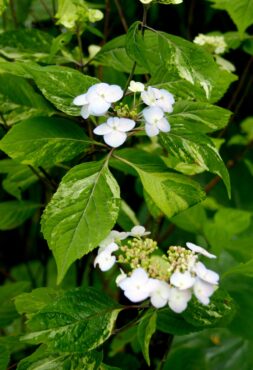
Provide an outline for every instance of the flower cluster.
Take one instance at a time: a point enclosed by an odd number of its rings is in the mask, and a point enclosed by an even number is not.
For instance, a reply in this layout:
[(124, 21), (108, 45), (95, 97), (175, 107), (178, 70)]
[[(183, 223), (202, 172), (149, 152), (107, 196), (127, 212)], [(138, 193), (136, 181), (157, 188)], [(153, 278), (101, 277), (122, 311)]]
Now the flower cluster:
[(210, 35), (199, 34), (193, 41), (195, 43), (202, 46), (209, 52), (213, 55), (214, 59), (220, 68), (229, 72), (231, 72), (235, 71), (235, 66), (229, 61), (220, 56), (223, 54), (228, 50), (228, 46), (224, 38), (224, 36)]
[(217, 257), (201, 247), (189, 242), (186, 243), (186, 248), (178, 246), (172, 246), (168, 248), (167, 255), (162, 255), (155, 241), (146, 236), (150, 234), (143, 226), (136, 226), (129, 232), (120, 232), (113, 230), (105, 240), (101, 242), (97, 257), (95, 259), (94, 266), (98, 265), (102, 271), (107, 271), (116, 263), (120, 266), (121, 272), (116, 279), (117, 286), (121, 288), (128, 299), (133, 302), (140, 302), (149, 298), (152, 305), (158, 309), (167, 305), (176, 313), (182, 313), (187, 307), (188, 303), (194, 295), (201, 304), (208, 305), (210, 301), (211, 296), (218, 287), (219, 279), (219, 275), (215, 272), (207, 268), (199, 259), (201, 255), (211, 259)]
[[(144, 85), (140, 82), (131, 81), (129, 87), (129, 92), (134, 94), (134, 104), (131, 108), (122, 102), (115, 106), (115, 103), (120, 101), (124, 96), (123, 90), (117, 85), (110, 85), (106, 83), (99, 83), (90, 87), (87, 92), (78, 96), (74, 99), (73, 104), (81, 107), (80, 115), (86, 120), (90, 115), (98, 117), (111, 115), (106, 121), (99, 125), (94, 130), (94, 134), (103, 136), (105, 143), (114, 148), (118, 147), (126, 141), (127, 137), (127, 133), (135, 128), (137, 122), (144, 122), (144, 126), (147, 136), (152, 137), (157, 135), (161, 132), (170, 132), (170, 125), (165, 114), (173, 112), (173, 105), (175, 101), (173, 95), (164, 89), (159, 89), (149, 86), (146, 90)], [(140, 104), (136, 104), (136, 94), (140, 92)], [(137, 108), (144, 103), (147, 107), (139, 112)], [(112, 108), (112, 112), (107, 111)]]

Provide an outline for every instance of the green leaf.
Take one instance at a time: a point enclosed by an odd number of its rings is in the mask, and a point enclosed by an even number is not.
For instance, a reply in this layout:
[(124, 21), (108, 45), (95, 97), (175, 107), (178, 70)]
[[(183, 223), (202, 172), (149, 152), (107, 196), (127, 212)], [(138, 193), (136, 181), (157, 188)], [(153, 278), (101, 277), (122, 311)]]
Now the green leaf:
[(224, 273), (222, 277), (225, 278), (226, 276), (226, 279), (228, 275), (234, 274), (243, 275), (253, 278), (253, 259), (251, 259), (251, 260), (245, 263), (241, 263), (230, 269)]
[(38, 61), (45, 60), (50, 52), (51, 44), (53, 40), (53, 37), (47, 33), (36, 29), (21, 29), (13, 31), (7, 31), (0, 34), (0, 53), (5, 57), (10, 59), (21, 60), (30, 60)]
[(157, 313), (157, 329), (162, 332), (169, 334), (178, 335), (183, 335), (191, 333), (200, 330), (202, 330), (189, 323), (180, 315), (175, 313), (168, 308), (162, 308), (164, 309), (160, 309)]
[(155, 333), (156, 329), (156, 323), (157, 315), (156, 311), (150, 311), (152, 312), (147, 312), (146, 314), (139, 323), (137, 332), (139, 343), (140, 343), (143, 355), (149, 367), (150, 365), (149, 346), (152, 335)]
[(215, 214), (213, 221), (207, 222), (204, 226), (204, 233), (207, 240), (210, 244), (214, 253), (219, 255), (225, 249), (235, 256), (239, 260), (247, 261), (249, 258), (253, 258), (253, 245), (251, 248), (252, 242), (249, 241), (253, 238), (250, 234), (248, 238), (247, 235), (241, 238), (240, 234), (248, 229), (250, 229), (252, 214), (249, 212), (238, 209), (228, 208), (220, 208)]
[(252, 341), (253, 339), (253, 320), (252, 316), (253, 304), (252, 298), (253, 292), (253, 278), (243, 275), (238, 276), (237, 274), (227, 276), (229, 277), (223, 281), (223, 285), (235, 301), (237, 306), (237, 310), (233, 320), (229, 325), (228, 328), (238, 335), (239, 335)]
[(207, 219), (206, 213), (204, 207), (200, 204), (190, 208), (171, 218), (171, 222), (175, 224), (177, 226), (189, 232), (199, 234), (197, 233), (202, 233), (203, 228), (205, 223)]
[(46, 209), (43, 215), (42, 222), (42, 231), (56, 260), (58, 271), (58, 283), (61, 281), (69, 267), (76, 259), (80, 258), (92, 250), (108, 235), (115, 223), (119, 212), (120, 200), (119, 188), (117, 183), (108, 169), (107, 165), (101, 162), (93, 162), (82, 164), (74, 167), (67, 173)]
[(0, 287), (0, 299), (1, 303), (0, 308), (0, 328), (4, 327), (8, 325), (19, 316), (15, 308), (14, 301), (13, 303), (13, 298), (22, 293), (23, 292), (28, 290), (30, 284), (27, 282), (15, 282), (17, 283), (12, 283), (4, 285)]
[(59, 353), (56, 351), (47, 349), (47, 346), (42, 345), (31, 355), (23, 359), (18, 365), (17, 370), (76, 370), (82, 370), (86, 369), (93, 370), (98, 370), (100, 366), (102, 359), (102, 353), (95, 351), (90, 351), (82, 354), (68, 353)]
[(5, 370), (7, 369), (10, 358), (10, 352), (5, 346), (0, 343), (0, 370)]
[(30, 333), (22, 337), (22, 341), (34, 344), (44, 343), (48, 345), (48, 348), (59, 352), (78, 353), (84, 353), (98, 347), (111, 335), (117, 316), (121, 309), (120, 306), (113, 301), (105, 294), (92, 288), (79, 288), (70, 290), (46, 306), (32, 317), (27, 324)]
[(28, 188), (38, 180), (38, 178), (32, 171), (29, 167), (16, 162), (11, 159), (5, 159), (0, 161), (0, 174), (7, 174), (7, 177), (3, 180), (2, 185), (4, 190), (15, 197), (21, 200), (21, 193)]
[(253, 24), (253, 16), (252, 18), (253, 10), (253, 0), (209, 0), (213, 2), (213, 7), (217, 9), (226, 10), (229, 14), (233, 21), (236, 25), (240, 33), (243, 34), (243, 33), (249, 26)]
[(62, 295), (61, 291), (54, 290), (56, 289), (45, 287), (41, 287), (43, 288), (38, 288), (29, 293), (24, 293), (17, 296), (14, 301), (15, 301), (16, 310), (21, 314), (25, 314), (29, 317), (36, 313), (42, 309), (56, 299)]
[[(117, 37), (112, 40), (108, 42), (104, 45), (96, 56), (95, 61), (104, 66), (110, 67), (122, 72), (130, 73), (133, 67), (133, 61), (128, 55), (126, 51), (126, 35), (121, 36)], [(147, 73), (146, 69), (137, 65), (135, 72), (137, 74)]]
[(15, 201), (8, 201), (0, 203), (0, 230), (10, 230), (15, 228), (19, 226), (32, 216), (36, 210), (41, 206), (31, 201), (17, 201), (13, 200)]
[(95, 78), (85, 75), (75, 70), (67, 67), (57, 66), (41, 67), (37, 65), (27, 63), (24, 67), (33, 78), (38, 87), (42, 92), (44, 96), (60, 110), (67, 114), (74, 116), (80, 116), (80, 107), (74, 106), (73, 103), (73, 99), (77, 96), (86, 92), (91, 85), (100, 82)]
[(192, 164), (196, 164), (206, 170), (216, 174), (222, 178), (227, 189), (228, 194), (230, 197), (231, 189), (229, 175), (226, 167), (212, 141), (205, 135), (201, 134), (196, 131), (189, 131), (182, 127), (172, 127), (171, 131), (167, 134), (161, 134), (160, 137), (161, 143), (168, 153), (185, 163)]
[(9, 2), (9, 1), (10, 0), (0, 0), (0, 14), (1, 16), (7, 7)]
[(205, 195), (201, 188), (197, 183), (182, 175), (170, 172), (168, 170), (160, 158), (140, 150), (126, 149), (117, 152), (117, 158), (136, 170), (141, 180), (143, 186), (145, 190), (159, 209), (169, 218), (178, 213), (199, 202), (204, 199)]
[(197, 102), (181, 101), (177, 101), (174, 106), (173, 111), (168, 117), (170, 123), (175, 127), (195, 130), (201, 133), (206, 133), (216, 131), (221, 129), (226, 126), (228, 122), (231, 115), (231, 112), (223, 108), (206, 103)]
[(45, 99), (34, 90), (34, 88), (23, 78), (5, 73), (0, 75), (0, 93), (1, 113), (5, 120), (8, 126), (28, 118), (32, 116), (36, 116), (40, 115), (45, 116), (53, 114), (53, 110)]
[(235, 314), (235, 306), (233, 301), (231, 297), (225, 291), (218, 289), (211, 298), (211, 302), (206, 306), (200, 303), (194, 298), (190, 301), (186, 311), (183, 312), (182, 315), (187, 322), (194, 326), (203, 328), (214, 327), (221, 327), (226, 326), (231, 321)]
[(118, 217), (117, 222), (124, 230), (131, 230), (131, 228), (137, 225), (139, 225), (139, 222), (134, 212), (128, 204), (123, 200), (121, 200), (121, 206)]
[(146, 30), (143, 38), (139, 29), (139, 22), (135, 22), (129, 30), (129, 35), (133, 36), (129, 40), (127, 51), (129, 56), (138, 63), (148, 69), (152, 77), (148, 84), (153, 86), (167, 88), (171, 93), (189, 100), (193, 98), (200, 100), (214, 102), (220, 99), (224, 94), (232, 82), (236, 80), (236, 76), (223, 70), (219, 69), (212, 56), (201, 47), (180, 37), (156, 31), (154, 32)]
[(207, 370), (207, 369), (204, 356), (204, 352), (202, 351), (198, 348), (192, 348), (182, 347), (184, 348), (179, 348), (174, 350), (170, 353), (168, 358), (165, 363), (163, 369), (166, 370), (183, 370), (181, 369), (188, 370)]
[(35, 166), (51, 166), (56, 163), (68, 161), (85, 151), (90, 142), (90, 140), (84, 133), (82, 129), (73, 122), (69, 120), (56, 117), (35, 117), (22, 122), (11, 129), (0, 142), (0, 148), (12, 158), (24, 164), (27, 164)]

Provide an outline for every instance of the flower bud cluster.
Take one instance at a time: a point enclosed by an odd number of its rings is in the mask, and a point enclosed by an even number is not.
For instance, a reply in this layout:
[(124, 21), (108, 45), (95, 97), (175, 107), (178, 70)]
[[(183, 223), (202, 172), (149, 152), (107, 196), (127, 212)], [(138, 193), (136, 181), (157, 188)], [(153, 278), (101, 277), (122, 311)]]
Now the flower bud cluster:
[(146, 231), (143, 226), (136, 226), (129, 232), (120, 232), (113, 230), (105, 240), (101, 242), (97, 257), (95, 259), (94, 266), (98, 265), (102, 271), (106, 271), (110, 269), (117, 263), (121, 268), (121, 273), (117, 276), (116, 281), (117, 286), (121, 288), (128, 299), (133, 302), (140, 302), (149, 298), (152, 305), (158, 309), (167, 305), (175, 312), (179, 313), (183, 312), (186, 308), (193, 295), (204, 305), (209, 305), (210, 298), (217, 288), (219, 281), (219, 275), (215, 272), (206, 268), (206, 267), (199, 259), (200, 255), (210, 258), (216, 258), (216, 256), (210, 253), (203, 248), (190, 242), (186, 243), (187, 248), (179, 246), (170, 246), (166, 255), (162, 255), (155, 241), (146, 237), (150, 233)]
[[(103, 116), (107, 116), (106, 121), (96, 127), (93, 131), (95, 134), (103, 136), (105, 143), (112, 147), (118, 147), (126, 141), (127, 137), (127, 132), (133, 130), (138, 122), (144, 122), (144, 129), (149, 137), (157, 136), (161, 132), (170, 132), (170, 125), (165, 114), (173, 112), (173, 105), (175, 101), (173, 95), (164, 89), (159, 89), (149, 86), (146, 90), (144, 85), (140, 82), (131, 81), (129, 87), (129, 92), (134, 94), (134, 103), (131, 109), (128, 105), (121, 102), (115, 106), (115, 103), (119, 101), (124, 97), (124, 93), (120, 86), (116, 85), (110, 85), (106, 83), (99, 83), (90, 87), (87, 92), (78, 96), (74, 99), (73, 104), (81, 107), (80, 114), (85, 119), (92, 115), (98, 117)], [(136, 94), (140, 94), (140, 104), (135, 104), (136, 102)], [(147, 105), (141, 112), (138, 108), (141, 103)], [(113, 111), (109, 112), (110, 108)]]

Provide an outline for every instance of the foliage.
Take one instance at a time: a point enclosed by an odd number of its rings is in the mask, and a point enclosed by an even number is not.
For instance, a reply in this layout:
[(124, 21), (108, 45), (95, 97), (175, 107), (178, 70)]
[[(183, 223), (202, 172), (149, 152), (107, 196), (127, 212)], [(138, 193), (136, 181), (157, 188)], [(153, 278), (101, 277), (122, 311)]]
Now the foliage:
[(19, 370), (46, 369), (79, 370), (156, 369), (251, 370), (253, 343), (252, 295), (253, 263), (253, 200), (252, 196), (253, 174), (253, 118), (250, 110), (252, 98), (253, 34), (253, 0), (129, 0), (126, 7), (124, 0), (0, 0), (0, 177), (0, 244), (0, 370), (15, 368)]

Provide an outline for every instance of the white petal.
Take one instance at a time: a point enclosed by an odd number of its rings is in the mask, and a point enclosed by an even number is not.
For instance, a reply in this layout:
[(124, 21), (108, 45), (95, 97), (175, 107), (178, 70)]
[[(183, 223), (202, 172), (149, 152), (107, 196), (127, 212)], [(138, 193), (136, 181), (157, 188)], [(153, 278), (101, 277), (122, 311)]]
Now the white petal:
[(148, 275), (144, 269), (142, 268), (138, 268), (134, 270), (131, 276), (132, 279), (136, 281), (138, 281), (139, 284), (147, 284), (149, 279)]
[(157, 107), (148, 107), (143, 110), (142, 113), (146, 122), (152, 124), (156, 123), (158, 119), (159, 120), (162, 119), (164, 115), (164, 113), (161, 108)]
[(170, 287), (165, 281), (161, 281), (157, 279), (149, 279), (150, 295), (151, 302), (154, 307), (159, 308), (164, 307), (168, 302), (168, 301), (170, 294)]
[(210, 253), (204, 249), (204, 248), (197, 245), (193, 243), (189, 242), (186, 243), (186, 244), (189, 249), (197, 253), (199, 253), (209, 258), (216, 258), (216, 256)]
[(131, 232), (131, 236), (142, 236), (150, 234), (150, 232), (146, 232), (146, 231), (145, 227), (141, 226), (142, 225), (139, 225), (135, 226), (132, 228), (130, 234)]
[(126, 132), (132, 130), (135, 126), (135, 121), (131, 120), (132, 119), (123, 118), (119, 118), (118, 126), (118, 130), (121, 131)]
[(120, 146), (121, 145), (125, 142), (127, 138), (127, 134), (123, 132), (120, 132), (115, 130), (110, 133), (105, 135), (104, 136), (104, 141), (110, 146), (115, 148)]
[(141, 286), (139, 289), (132, 289), (126, 290), (124, 291), (124, 295), (131, 301), (135, 303), (138, 302), (142, 301), (148, 298), (149, 296), (149, 292), (144, 289), (143, 290)]
[(141, 98), (146, 105), (151, 106), (155, 104), (156, 102), (156, 98), (152, 87), (148, 87), (148, 90), (147, 91), (143, 91), (141, 94)]
[(98, 96), (93, 102), (90, 102), (89, 106), (90, 114), (96, 116), (101, 116), (105, 114), (107, 112), (111, 105), (105, 101), (105, 100)]
[(155, 293), (152, 294), (150, 298), (151, 303), (154, 307), (158, 308), (162, 308), (162, 307), (166, 306), (167, 302), (168, 304), (168, 299), (163, 298), (160, 294), (155, 292)]
[(158, 121), (157, 126), (158, 127), (160, 131), (165, 132), (169, 132), (170, 130), (170, 125), (166, 118), (162, 118), (162, 119)]
[(105, 251), (109, 252), (107, 253), (112, 253), (118, 250), (119, 248), (117, 244), (113, 242), (109, 244), (105, 249)]
[(197, 275), (200, 278), (208, 283), (217, 285), (219, 281), (219, 275), (215, 272), (206, 268), (204, 264), (202, 262), (198, 262), (194, 267), (194, 271)]
[(196, 281), (193, 288), (194, 293), (196, 297), (201, 303), (205, 305), (209, 304), (209, 297), (213, 294), (217, 287), (216, 286), (205, 282), (200, 279), (196, 279)]
[(126, 277), (127, 279), (127, 276), (123, 270), (121, 268), (120, 271), (121, 273), (117, 276), (116, 281), (115, 280), (117, 286), (121, 285), (120, 284), (120, 282), (122, 282)]
[(89, 109), (89, 105), (84, 105), (83, 107), (82, 105), (81, 111), (80, 113), (83, 118), (86, 119), (88, 118), (90, 114)]
[(102, 124), (96, 127), (93, 131), (95, 134), (99, 135), (103, 135), (111, 133), (114, 130), (105, 123)]
[(190, 272), (188, 271), (186, 271), (182, 273), (180, 272), (175, 272), (171, 275), (170, 279), (170, 283), (181, 290), (184, 290), (192, 287), (195, 281), (195, 278), (191, 276)]
[(94, 102), (94, 98), (95, 99), (99, 96), (104, 95), (105, 97), (108, 87), (110, 86), (106, 83), (97, 83), (99, 84), (95, 84), (88, 89), (87, 94), (87, 99), (89, 103), (90, 103)]
[(106, 251), (102, 251), (95, 259), (94, 264), (95, 267), (98, 264), (101, 271), (106, 271), (110, 269), (114, 265), (116, 261), (116, 257), (111, 255), (111, 254)]
[(145, 127), (146, 134), (150, 137), (151, 137), (155, 136), (159, 134), (159, 129), (155, 126), (151, 124), (146, 124)]
[(85, 93), (86, 94), (82, 94), (74, 98), (76, 99), (73, 100), (73, 104), (78, 106), (82, 106), (88, 104), (87, 98), (87, 94)]
[(120, 86), (116, 85), (110, 85), (106, 91), (105, 98), (106, 101), (110, 103), (115, 102), (116, 102), (122, 98), (123, 96), (123, 91)]
[(168, 301), (169, 306), (174, 312), (179, 313), (183, 312), (187, 307), (188, 302), (191, 298), (191, 291), (189, 290), (180, 290), (176, 288), (171, 288), (170, 292), (169, 303)]
[(136, 82), (132, 80), (131, 82), (130, 80), (130, 84), (128, 89), (133, 92), (140, 92), (144, 91), (145, 86), (144, 85), (144, 84), (140, 82)]

